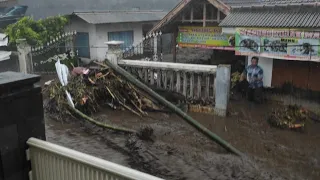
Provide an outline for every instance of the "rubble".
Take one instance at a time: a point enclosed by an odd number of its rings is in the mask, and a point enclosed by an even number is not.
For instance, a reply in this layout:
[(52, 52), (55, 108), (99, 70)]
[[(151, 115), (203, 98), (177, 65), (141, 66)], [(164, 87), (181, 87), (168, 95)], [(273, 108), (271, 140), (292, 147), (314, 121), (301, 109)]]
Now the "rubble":
[(315, 113), (311, 112), (300, 106), (296, 105), (287, 105), (289, 106), (285, 106), (282, 108), (276, 108), (278, 109), (272, 111), (271, 115), (268, 117), (268, 121), (272, 126), (284, 129), (303, 129), (305, 126), (307, 121), (311, 120), (315, 120)]
[(131, 84), (124, 80), (113, 72), (110, 68), (106, 68), (101, 66), (101, 67), (93, 69), (78, 67), (74, 68), (71, 78), (69, 75), (68, 83), (64, 88), (58, 80), (48, 83), (45, 92), (49, 96), (49, 101), (45, 108), (50, 113), (59, 117), (55, 119), (61, 119), (62, 116), (71, 115), (73, 112), (68, 108), (68, 104), (64, 94), (66, 89), (71, 95), (76, 108), (85, 114), (89, 115), (98, 111), (99, 111), (99, 107), (106, 105), (114, 109), (126, 109), (139, 116), (143, 116), (147, 115), (146, 109), (160, 109), (158, 104), (144, 93), (136, 88)]

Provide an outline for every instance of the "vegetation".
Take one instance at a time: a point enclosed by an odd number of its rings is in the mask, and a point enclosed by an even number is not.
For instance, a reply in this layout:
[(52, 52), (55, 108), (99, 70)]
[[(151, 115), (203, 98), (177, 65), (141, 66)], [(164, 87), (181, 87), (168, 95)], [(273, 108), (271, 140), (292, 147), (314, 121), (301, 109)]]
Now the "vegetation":
[(64, 26), (67, 24), (68, 20), (67, 18), (63, 16), (59, 16), (49, 17), (45, 19), (35, 20), (32, 17), (26, 16), (22, 18), (17, 22), (8, 26), (5, 30), (5, 35), (6, 33), (9, 37), (9, 43), (11, 44), (15, 44), (16, 40), (25, 38), (29, 44), (33, 46), (38, 45), (42, 45), (59, 36), (64, 32)]

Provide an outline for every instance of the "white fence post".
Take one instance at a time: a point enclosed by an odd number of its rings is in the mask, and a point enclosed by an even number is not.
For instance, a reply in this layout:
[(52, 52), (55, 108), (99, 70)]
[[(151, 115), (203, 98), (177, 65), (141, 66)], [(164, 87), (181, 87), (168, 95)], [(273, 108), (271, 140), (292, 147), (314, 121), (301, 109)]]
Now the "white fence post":
[(111, 62), (114, 64), (117, 64), (118, 63), (118, 59), (121, 59), (122, 58), (122, 54), (121, 45), (125, 42), (121, 41), (107, 41), (109, 42), (104, 43), (108, 45), (108, 50), (106, 54), (106, 58)]
[(225, 117), (227, 114), (229, 100), (230, 88), (230, 82), (231, 70), (231, 66), (229, 65), (218, 65), (216, 76), (215, 85), (215, 110), (214, 110), (216, 115)]
[(27, 42), (26, 39), (19, 39), (16, 41), (18, 54), (19, 58), (19, 62), (20, 72), (25, 73), (32, 73), (33, 66), (32, 62), (31, 47)]

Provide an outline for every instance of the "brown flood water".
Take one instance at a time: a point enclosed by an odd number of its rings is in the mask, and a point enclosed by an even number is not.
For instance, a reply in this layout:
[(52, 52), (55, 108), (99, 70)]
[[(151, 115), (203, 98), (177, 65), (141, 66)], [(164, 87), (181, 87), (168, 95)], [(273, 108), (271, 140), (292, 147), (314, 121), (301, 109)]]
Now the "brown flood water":
[[(106, 109), (95, 117), (99, 120), (137, 130), (142, 126), (151, 126), (154, 131), (154, 142), (142, 141), (136, 137), (107, 131), (81, 121), (62, 124), (46, 118), (46, 133), (48, 141), (116, 163), (142, 171), (165, 179), (208, 180), (214, 179), (221, 180), (241, 179), (245, 180), (286, 179), (316, 180), (320, 179), (320, 124), (310, 122), (304, 132), (296, 132), (271, 128), (266, 121), (267, 114), (274, 108), (280, 108), (275, 104), (266, 104), (257, 106), (241, 100), (230, 103), (231, 115), (225, 119), (210, 115), (191, 113), (193, 117), (209, 129), (230, 143), (246, 155), (243, 159), (227, 153), (215, 143), (207, 138), (174, 114), (154, 113), (149, 113), (149, 117), (140, 118), (127, 111), (115, 111)], [(43, 78), (43, 82), (51, 78)]]
[(301, 179), (320, 179), (320, 124), (310, 122), (305, 132), (296, 132), (271, 128), (266, 121), (266, 117), (270, 109), (278, 106), (273, 104), (267, 104), (258, 106), (240, 101), (231, 103), (231, 115), (227, 118), (221, 118), (210, 115), (191, 113), (193, 117), (212, 131), (220, 136), (244, 153), (247, 157), (241, 158), (227, 153), (215, 143), (204, 136), (178, 117), (172, 114), (154, 113), (149, 113), (149, 117), (140, 118), (126, 111), (120, 111), (106, 110), (95, 117), (100, 120), (117, 125), (138, 130), (142, 126), (148, 125), (154, 129), (154, 142), (143, 141), (133, 136), (109, 132), (85, 123), (81, 125), (76, 123), (66, 124), (58, 123), (47, 119), (47, 135), (48, 141), (55, 143), (117, 163), (167, 179), (201, 179), (205, 180), (214, 179)]

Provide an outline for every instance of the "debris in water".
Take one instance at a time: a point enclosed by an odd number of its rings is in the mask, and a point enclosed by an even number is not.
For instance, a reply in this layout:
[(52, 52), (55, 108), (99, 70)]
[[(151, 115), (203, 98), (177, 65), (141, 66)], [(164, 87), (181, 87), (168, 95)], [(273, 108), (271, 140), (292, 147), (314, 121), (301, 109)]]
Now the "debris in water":
[(139, 131), (135, 134), (142, 140), (148, 140), (153, 141), (152, 136), (153, 138), (154, 129), (149, 126), (144, 126), (146, 127), (141, 127)]
[(273, 111), (270, 116), (269, 115), (268, 121), (272, 126), (280, 128), (289, 129), (301, 129), (305, 127), (305, 125), (306, 121), (311, 119), (310, 115), (312, 115), (312, 113), (298, 105), (288, 105), (290, 106), (286, 106), (283, 108), (279, 108)]

